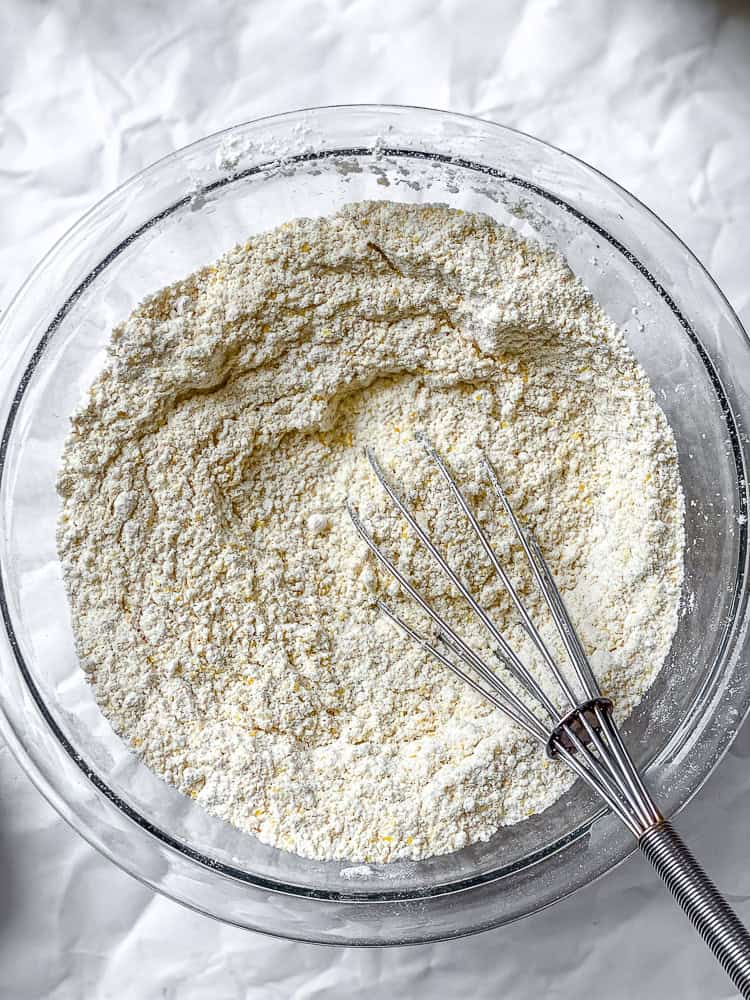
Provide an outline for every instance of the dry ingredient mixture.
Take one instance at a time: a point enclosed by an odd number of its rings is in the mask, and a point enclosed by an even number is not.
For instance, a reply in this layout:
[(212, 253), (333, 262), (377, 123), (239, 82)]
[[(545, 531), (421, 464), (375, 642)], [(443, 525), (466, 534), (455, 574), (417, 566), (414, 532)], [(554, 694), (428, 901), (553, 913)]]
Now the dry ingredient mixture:
[(546, 763), (529, 739), (384, 621), (373, 605), (383, 595), (408, 620), (425, 624), (367, 554), (342, 508), (347, 494), (355, 498), (366, 523), (409, 575), (479, 650), (487, 650), (482, 630), (389, 506), (361, 453), (365, 443), (375, 448), (476, 594), (523, 658), (534, 659), (510, 603), (413, 433), (422, 430), (449, 460), (550, 639), (550, 626), (504, 518), (478, 473), (479, 447), (489, 453), (516, 508), (535, 533), (562, 588), (599, 678), (624, 718), (640, 699), (666, 656), (676, 624), (682, 576), (682, 500), (673, 436), (648, 384), (620, 335), (557, 253), (525, 240), (486, 217), (428, 204), (356, 203), (329, 218), (296, 220), (228, 252), (222, 259), (146, 300), (113, 334), (108, 361), (74, 420), (58, 483), (63, 502), (58, 541), (81, 662), (106, 717), (152, 769), (209, 811), (268, 843), (311, 858), (380, 862), (452, 852), (546, 808), (571, 784), (565, 770)]

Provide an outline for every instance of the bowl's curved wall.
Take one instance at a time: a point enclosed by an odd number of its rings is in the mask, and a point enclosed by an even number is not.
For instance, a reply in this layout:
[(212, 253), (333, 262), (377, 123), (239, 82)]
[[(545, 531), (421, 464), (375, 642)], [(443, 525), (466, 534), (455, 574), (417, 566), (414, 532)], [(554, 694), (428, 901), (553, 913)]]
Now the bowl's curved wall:
[(21, 762), (54, 805), (92, 843), (131, 873), (181, 901), (227, 921), (282, 935), (329, 942), (389, 943), (453, 936), (516, 919), (559, 898), (619, 862), (632, 847), (625, 832), (579, 787), (542, 815), (498, 833), (492, 841), (445, 857), (347, 872), (345, 864), (312, 862), (272, 849), (228, 827), (161, 782), (127, 750), (101, 715), (77, 663), (55, 547), (56, 471), (71, 412), (100, 367), (111, 329), (146, 295), (210, 261), (236, 242), (295, 216), (323, 214), (360, 198), (446, 202), (458, 208), (485, 212), (559, 248), (623, 331), (651, 381), (676, 435), (687, 502), (686, 604), (670, 662), (627, 728), (631, 746), (666, 812), (679, 808), (709, 774), (750, 705), (750, 680), (737, 666), (745, 639), (747, 546), (745, 465), (750, 349), (724, 298), (685, 247), (635, 199), (584, 164), (527, 136), (461, 116), (407, 108), (350, 107), (302, 111), (236, 127), (179, 151), (138, 175), (94, 208), (53, 249), (25, 285), (0, 326), (5, 361), (0, 454), (0, 604), (5, 624), (0, 681), (4, 733)]

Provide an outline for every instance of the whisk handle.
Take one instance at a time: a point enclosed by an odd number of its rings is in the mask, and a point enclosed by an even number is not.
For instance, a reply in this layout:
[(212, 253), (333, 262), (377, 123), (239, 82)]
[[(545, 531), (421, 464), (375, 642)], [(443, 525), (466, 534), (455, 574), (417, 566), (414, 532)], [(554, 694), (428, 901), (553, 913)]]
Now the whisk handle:
[(639, 846), (671, 892), (676, 901), (690, 920), (743, 997), (750, 998), (750, 934), (743, 925), (674, 829), (667, 821), (663, 821), (640, 836)]

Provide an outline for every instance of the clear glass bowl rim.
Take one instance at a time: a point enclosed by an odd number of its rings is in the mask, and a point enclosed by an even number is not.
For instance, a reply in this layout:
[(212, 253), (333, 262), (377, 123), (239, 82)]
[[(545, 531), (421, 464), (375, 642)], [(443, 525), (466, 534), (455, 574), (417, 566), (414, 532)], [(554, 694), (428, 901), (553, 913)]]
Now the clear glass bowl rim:
[[(203, 137), (162, 157), (129, 178), (92, 207), (68, 230), (59, 238), (32, 271), (11, 302), (0, 322), (0, 343), (6, 328), (11, 325), (17, 304), (32, 290), (37, 277), (89, 220), (106, 210), (108, 203), (126, 192), (146, 176), (205, 144), (243, 129), (259, 126), (266, 123), (298, 120), (308, 114), (331, 113), (345, 115), (350, 112), (370, 111), (374, 114), (387, 114), (395, 111), (414, 112), (473, 125), (484, 129), (513, 134), (534, 145), (551, 150), (557, 155), (575, 163), (621, 193), (641, 212), (645, 214), (689, 256), (720, 299), (747, 347), (750, 343), (738, 319), (713, 279), (684, 244), (667, 225), (637, 199), (614, 181), (579, 158), (518, 130), (470, 116), (414, 106), (371, 104), (333, 105), (300, 109), (263, 117), (234, 125)], [(0, 730), (18, 761), (37, 787), (71, 826), (99, 851), (145, 884), (169, 895), (186, 905), (212, 916), (218, 916), (145, 877), (101, 842), (100, 838), (81, 822), (70, 805), (35, 764), (18, 738), (5, 707), (0, 705)], [(70, 747), (48, 715), (47, 720), (58, 739), (89, 781), (147, 835), (155, 838), (170, 851), (176, 851), (201, 866), (213, 868), (183, 844), (174, 841), (125, 804), (75, 757), (75, 747)], [(225, 875), (253, 884), (266, 891), (328, 902), (342, 902), (341, 894), (328, 894), (315, 891), (300, 892), (299, 887), (269, 882), (261, 878), (255, 879), (246, 873), (225, 869)], [(22, 379), (15, 387), (7, 386), (12, 399), (10, 412), (0, 443), (0, 481), (2, 477), (5, 456), (12, 431), (14, 415), (23, 395), (24, 385)], [(727, 732), (718, 752), (702, 772), (699, 780), (679, 802), (676, 811), (682, 808), (700, 789), (729, 747), (733, 733)], [(0, 606), (9, 642), (21, 669), (25, 674), (20, 651), (13, 641), (13, 629), (4, 591), (4, 570), (0, 565)], [(574, 206), (560, 200), (563, 206), (602, 235), (621, 252), (633, 257), (626, 248), (589, 218), (577, 212)], [(61, 308), (66, 308), (119, 250), (116, 246), (111, 254), (103, 258), (98, 266), (88, 274)], [(404, 896), (392, 893), (368, 894), (365, 900), (354, 891), (347, 902), (387, 903)], [(748, 595), (746, 573), (741, 573), (747, 558), (743, 555), (737, 594), (738, 609), (744, 613)], [(52, 321), (43, 337), (37, 343), (29, 361), (28, 355), (23, 365), (25, 373), (31, 370), (47, 336), (54, 330), (56, 321)], [(743, 693), (737, 717), (737, 728), (750, 710), (750, 685)], [(483, 877), (474, 882), (471, 878), (461, 885), (452, 885), (449, 891), (462, 891), (487, 884), (489, 878)], [(630, 844), (619, 851), (618, 856), (605, 870), (609, 870), (632, 853), (634, 845)], [(226, 180), (207, 185), (206, 191), (243, 176), (241, 172)], [(192, 196), (187, 194), (183, 201), (172, 204), (162, 214), (169, 215)], [(561, 898), (591, 880), (587, 878), (555, 898)], [(669, 294), (652, 280), (659, 293), (669, 301)], [(133, 233), (132, 238), (155, 221), (151, 219)], [(542, 188), (545, 198), (555, 201), (554, 193)], [(744, 452), (740, 449), (738, 468), (744, 467)], [(569, 838), (557, 844), (557, 850), (563, 850)], [(37, 699), (40, 711), (46, 715), (44, 703)], [(587, 828), (601, 817), (601, 813), (592, 818)], [(27, 681), (34, 696), (35, 690), (27, 675)], [(543, 860), (549, 860), (554, 852), (547, 852)], [(408, 898), (418, 900), (424, 898), (416, 894)], [(679, 309), (672, 303), (673, 311), (679, 316)], [(579, 830), (575, 834), (576, 839), (586, 831)], [(349, 943), (375, 943), (354, 940)], [(468, 933), (480, 927), (458, 932)], [(335, 155), (335, 150), (323, 155)], [(536, 864), (538, 859), (532, 859), (531, 865)], [(526, 914), (520, 912), (515, 919)], [(312, 939), (300, 936), (303, 941)], [(261, 168), (251, 168), (250, 173)], [(727, 394), (722, 384), (722, 394)], [(736, 634), (732, 640), (737, 643)]]

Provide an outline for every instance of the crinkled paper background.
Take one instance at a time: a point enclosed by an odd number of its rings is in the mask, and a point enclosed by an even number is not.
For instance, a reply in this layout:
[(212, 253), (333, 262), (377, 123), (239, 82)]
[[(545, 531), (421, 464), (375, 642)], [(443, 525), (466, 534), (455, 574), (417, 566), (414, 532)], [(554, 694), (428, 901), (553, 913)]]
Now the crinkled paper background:
[[(241, 120), (303, 106), (364, 101), (422, 104), (476, 114), (522, 129), (581, 156), (632, 190), (681, 234), (714, 275), (747, 326), (750, 321), (750, 3), (739, 0), (348, 0), (204, 0), (0, 0), (0, 309), (46, 249), (94, 202), (152, 160), (202, 135)], [(606, 1000), (732, 997), (730, 987), (640, 859), (533, 919), (459, 942), (393, 950), (335, 950), (280, 941), (220, 925), (154, 895), (99, 856), (65, 825), (35, 791), (6, 750), (0, 747), (0, 995), (8, 1000), (177, 999), (182, 1000), (392, 998), (566, 998), (593, 994)], [(750, 921), (750, 729), (747, 725), (718, 771), (680, 818), (679, 825), (743, 916)]]

